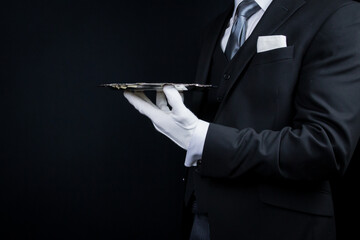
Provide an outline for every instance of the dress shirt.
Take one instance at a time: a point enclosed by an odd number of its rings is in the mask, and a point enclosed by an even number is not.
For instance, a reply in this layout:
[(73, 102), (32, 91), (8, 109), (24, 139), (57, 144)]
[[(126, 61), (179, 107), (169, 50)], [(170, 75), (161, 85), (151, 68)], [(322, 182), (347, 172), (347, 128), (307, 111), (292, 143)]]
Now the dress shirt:
[[(200, 120), (195, 130), (186, 154), (185, 163), (184, 165), (188, 167), (193, 166), (197, 166), (197, 161), (201, 159), (205, 142), (205, 140), (209, 125), (209, 123), (204, 121)], [(250, 36), (253, 31), (268, 7), (271, 4), (272, 0), (254, 0), (261, 8), (247, 20), (246, 39)], [(221, 41), (221, 47), (223, 52), (225, 52), (226, 46), (231, 33), (231, 30), (234, 23), (235, 14), (237, 7), (243, 0), (234, 0), (234, 10), (231, 18), (225, 31)]]

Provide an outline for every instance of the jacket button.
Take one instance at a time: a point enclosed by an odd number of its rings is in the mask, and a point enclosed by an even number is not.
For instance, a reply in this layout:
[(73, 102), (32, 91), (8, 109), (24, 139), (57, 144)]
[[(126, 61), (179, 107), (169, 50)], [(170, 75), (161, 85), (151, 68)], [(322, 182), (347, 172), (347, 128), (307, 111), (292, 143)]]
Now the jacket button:
[(223, 100), (223, 97), (219, 96), (218, 98), (217, 96), (217, 101), (219, 101), (219, 102)]
[(223, 77), (225, 80), (229, 80), (231, 76), (229, 74), (225, 73)]

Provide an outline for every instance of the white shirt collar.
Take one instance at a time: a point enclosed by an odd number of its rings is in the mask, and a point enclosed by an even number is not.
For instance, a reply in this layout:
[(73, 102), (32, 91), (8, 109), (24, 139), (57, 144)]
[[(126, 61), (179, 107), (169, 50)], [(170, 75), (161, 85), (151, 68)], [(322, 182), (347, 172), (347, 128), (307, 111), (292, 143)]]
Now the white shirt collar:
[[(269, 6), (273, 0), (255, 0), (256, 3), (260, 6), (263, 11), (267, 11), (266, 10)], [(234, 9), (238, 8), (236, 7), (244, 0), (234, 0), (235, 7)]]

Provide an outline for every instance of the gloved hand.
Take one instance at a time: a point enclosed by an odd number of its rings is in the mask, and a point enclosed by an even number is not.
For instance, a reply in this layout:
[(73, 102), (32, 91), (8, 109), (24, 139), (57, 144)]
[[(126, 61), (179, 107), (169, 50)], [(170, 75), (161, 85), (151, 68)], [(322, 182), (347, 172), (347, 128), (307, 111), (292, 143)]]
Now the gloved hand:
[[(199, 120), (184, 104), (181, 94), (171, 85), (163, 87), (163, 92), (158, 92), (156, 98), (156, 105), (152, 103), (150, 99), (142, 92), (134, 92), (125, 91), (124, 95), (127, 99), (140, 113), (145, 115), (150, 118), (150, 119), (157, 130), (168, 137), (178, 145), (187, 151), (191, 139)], [(168, 102), (172, 109), (170, 110), (168, 106)]]

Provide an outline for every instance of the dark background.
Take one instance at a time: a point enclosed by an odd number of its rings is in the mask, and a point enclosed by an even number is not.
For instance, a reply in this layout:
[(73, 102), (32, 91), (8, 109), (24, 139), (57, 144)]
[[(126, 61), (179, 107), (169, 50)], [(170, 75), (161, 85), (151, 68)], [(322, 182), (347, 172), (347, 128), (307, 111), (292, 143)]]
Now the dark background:
[[(89, 0), (27, 1), (2, 2), (0, 9), (1, 48), (0, 57), (0, 127), (0, 239), (179, 239), (182, 200), (184, 188), (182, 177), (184, 172), (183, 163), (185, 152), (153, 129), (151, 122), (131, 107), (119, 92), (96, 87), (101, 83), (146, 81), (151, 82), (193, 82), (202, 33), (211, 19), (226, 8), (232, 0), (112, 1)], [(358, 152), (347, 175), (334, 183), (339, 239), (346, 239), (344, 234), (351, 234), (356, 240), (356, 228), (359, 222), (349, 218), (359, 216), (356, 177), (359, 156)]]

